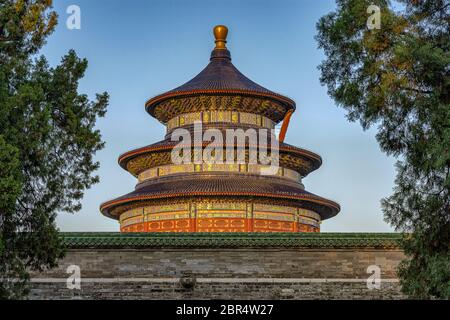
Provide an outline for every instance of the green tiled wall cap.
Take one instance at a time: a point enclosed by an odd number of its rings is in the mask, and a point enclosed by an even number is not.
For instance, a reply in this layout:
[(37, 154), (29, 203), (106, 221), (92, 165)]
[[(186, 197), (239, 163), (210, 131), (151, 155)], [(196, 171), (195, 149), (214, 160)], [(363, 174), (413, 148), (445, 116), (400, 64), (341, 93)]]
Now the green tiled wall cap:
[(123, 233), (107, 232), (103, 233), (77, 232), (60, 234), (66, 247), (71, 248), (184, 248), (212, 248), (216, 247), (231, 248), (261, 247), (266, 248), (279, 247), (318, 248), (375, 248), (398, 249), (403, 234), (397, 233)]

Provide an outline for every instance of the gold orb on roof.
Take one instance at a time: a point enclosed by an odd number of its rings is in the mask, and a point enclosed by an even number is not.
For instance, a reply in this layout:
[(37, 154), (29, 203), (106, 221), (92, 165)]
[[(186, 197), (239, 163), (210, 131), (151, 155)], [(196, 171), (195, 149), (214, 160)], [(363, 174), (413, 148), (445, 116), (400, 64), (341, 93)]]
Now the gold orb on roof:
[(216, 25), (213, 30), (216, 41), (215, 39), (216, 46), (215, 49), (226, 49), (226, 40), (228, 32), (228, 28), (226, 26), (222, 25)]

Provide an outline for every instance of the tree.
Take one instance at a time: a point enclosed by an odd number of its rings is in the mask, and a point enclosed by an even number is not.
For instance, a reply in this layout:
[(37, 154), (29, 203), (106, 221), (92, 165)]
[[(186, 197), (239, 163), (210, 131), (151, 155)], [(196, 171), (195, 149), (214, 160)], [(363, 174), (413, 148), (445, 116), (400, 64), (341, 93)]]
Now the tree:
[(34, 58), (54, 29), (57, 21), (57, 15), (52, 10), (52, 0), (0, 0), (0, 262), (0, 298), (21, 298), (27, 293), (29, 271), (39, 271), (55, 266), (64, 253), (55, 222), (56, 212), (63, 211), (73, 213), (81, 209), (80, 200), (85, 190), (98, 181), (98, 177), (91, 174), (100, 166), (93, 158), (94, 154), (104, 146), (99, 131), (95, 129), (96, 118), (104, 116), (108, 102), (108, 93), (98, 94), (94, 101), (90, 101), (87, 96), (78, 93), (78, 81), (82, 78), (87, 67), (87, 60), (78, 58), (73, 50), (63, 57), (60, 65), (52, 69), (43, 56)]
[[(316, 38), (327, 57), (320, 66), (322, 84), (327, 85), (329, 93), (338, 105), (346, 109), (349, 121), (359, 121), (365, 130), (372, 125), (378, 125), (377, 140), (384, 152), (398, 157), (396, 182), (393, 194), (381, 202), (385, 220), (404, 233), (402, 245), (408, 259), (401, 263), (398, 272), (403, 292), (414, 298), (450, 298), (450, 257), (449, 253), (450, 237), (450, 132), (450, 2), (443, 0), (402, 0), (395, 3), (399, 11), (395, 12), (391, 2), (383, 0), (338, 0), (336, 11), (323, 16), (317, 24), (318, 34)], [(380, 28), (368, 28), (367, 21), (375, 11), (368, 10), (370, 4), (378, 5), (381, 22)]]

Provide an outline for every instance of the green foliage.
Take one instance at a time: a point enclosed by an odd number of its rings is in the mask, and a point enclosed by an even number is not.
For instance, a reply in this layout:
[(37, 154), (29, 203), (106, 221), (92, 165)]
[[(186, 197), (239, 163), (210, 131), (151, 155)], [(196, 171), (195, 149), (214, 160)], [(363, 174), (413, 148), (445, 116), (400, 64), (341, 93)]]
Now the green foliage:
[[(450, 298), (450, 149), (450, 4), (445, 0), (399, 1), (402, 9), (398, 12), (394, 11), (390, 2), (382, 0), (337, 0), (337, 10), (321, 18), (317, 25), (318, 31), (317, 39), (320, 47), (325, 51), (326, 59), (320, 66), (322, 83), (328, 87), (329, 93), (339, 105), (347, 110), (349, 121), (360, 121), (364, 130), (373, 124), (378, 126), (377, 138), (382, 150), (391, 155), (399, 157), (396, 184), (393, 195), (381, 201), (386, 220), (398, 230), (411, 233), (403, 238), (403, 247), (409, 258), (400, 265), (399, 274), (403, 291), (414, 298)], [(366, 23), (369, 16), (367, 9), (370, 4), (378, 5), (381, 10), (381, 28), (369, 30)]]
[(98, 177), (91, 174), (100, 166), (93, 158), (94, 153), (104, 147), (99, 131), (95, 129), (96, 118), (104, 116), (108, 100), (107, 92), (97, 96), (95, 101), (90, 101), (87, 96), (78, 93), (78, 81), (82, 78), (87, 67), (87, 61), (77, 57), (74, 51), (70, 51), (56, 68), (51, 68), (44, 57), (32, 59), (45, 42), (45, 38), (52, 32), (56, 24), (56, 14), (51, 12), (51, 0), (0, 0), (0, 213), (0, 298), (22, 298), (27, 290), (28, 272), (54, 267), (64, 253), (55, 223), (56, 213), (61, 211), (76, 212), (81, 208), (80, 201), (85, 190), (98, 181)]

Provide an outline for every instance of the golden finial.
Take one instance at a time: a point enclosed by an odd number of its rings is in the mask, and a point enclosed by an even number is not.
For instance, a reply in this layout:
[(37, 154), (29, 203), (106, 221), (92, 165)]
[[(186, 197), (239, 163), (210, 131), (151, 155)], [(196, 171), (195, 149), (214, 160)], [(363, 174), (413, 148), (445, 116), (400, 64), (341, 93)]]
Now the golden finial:
[(226, 26), (222, 25), (218, 25), (214, 27), (214, 35), (216, 40), (215, 41), (216, 46), (215, 49), (226, 49), (226, 38), (228, 33), (228, 29)]

